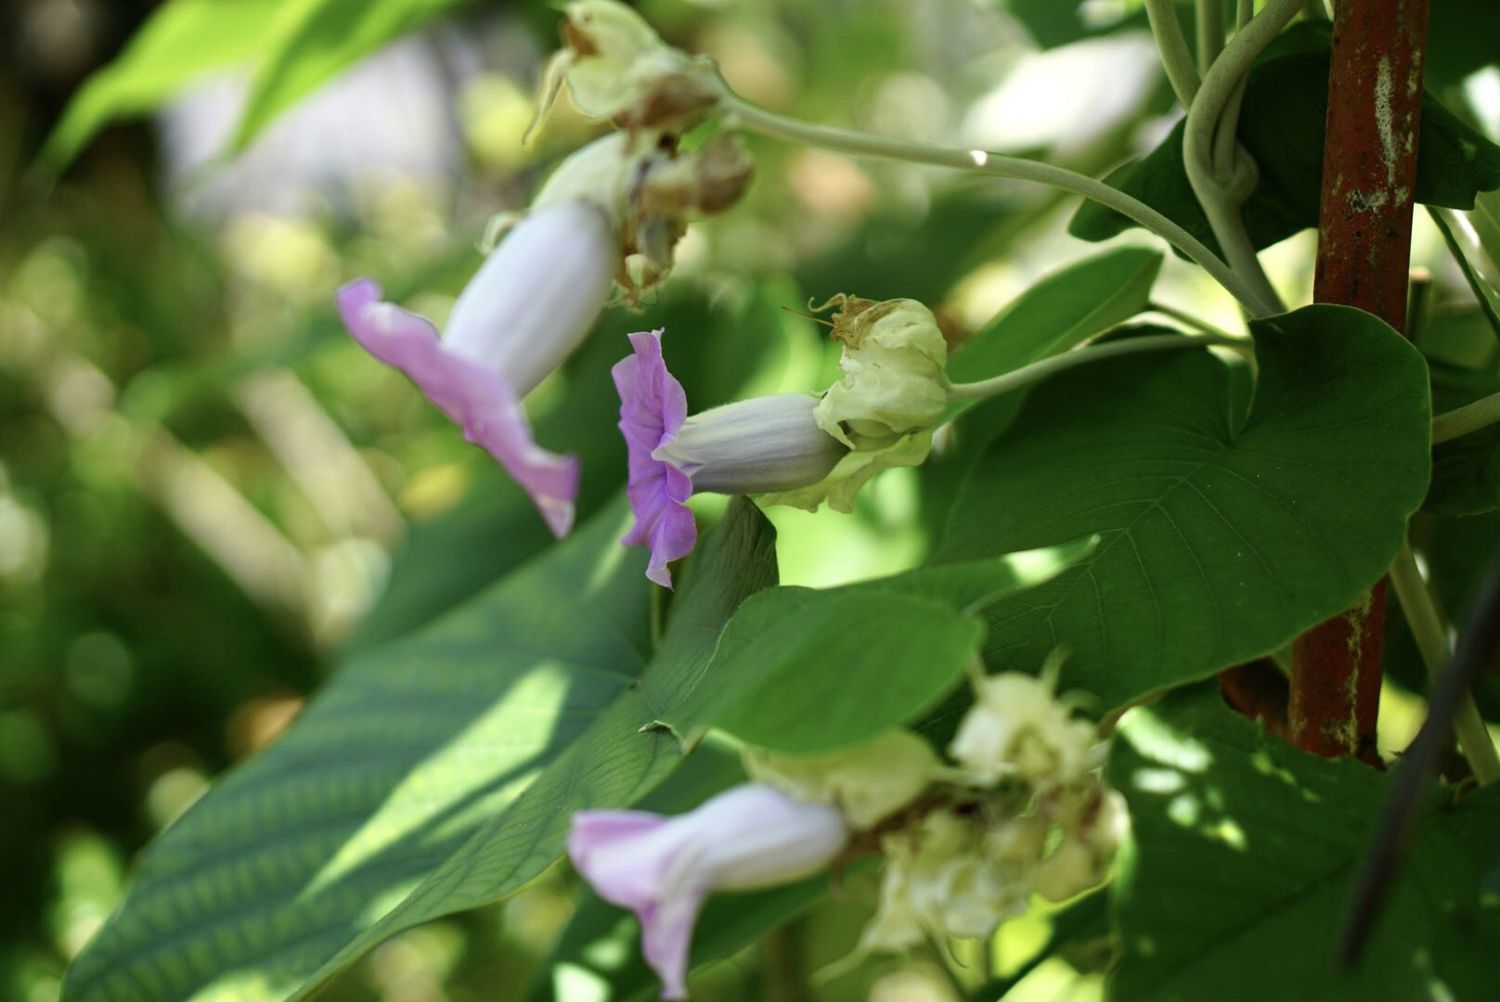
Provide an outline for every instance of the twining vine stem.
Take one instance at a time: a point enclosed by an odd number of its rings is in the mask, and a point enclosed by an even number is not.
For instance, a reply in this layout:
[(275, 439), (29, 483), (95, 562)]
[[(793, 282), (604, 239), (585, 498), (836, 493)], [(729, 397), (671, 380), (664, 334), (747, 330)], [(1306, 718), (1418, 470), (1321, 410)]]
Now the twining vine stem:
[(1204, 269), (1254, 315), (1277, 312), (1278, 305), (1233, 270), (1209, 248), (1174, 221), (1139, 200), (1095, 178), (1057, 166), (976, 149), (951, 148), (887, 138), (850, 130), (812, 124), (762, 109), (731, 92), (726, 83), (723, 104), (727, 117), (733, 125), (773, 138), (855, 156), (931, 165), (980, 173), (1050, 186), (1084, 196), (1120, 213), (1171, 243)]
[[(1201, 84), (1198, 66), (1189, 47), (1176, 11), (1175, 0), (1146, 0), (1145, 7), (1149, 23), (1160, 55), (1162, 66), (1175, 95), (1184, 107), (1190, 106)], [(1200, 24), (1199, 41), (1201, 51), (1203, 35)], [(1203, 4), (1199, 1), (1200, 11)]]
[(1224, 17), (1224, 0), (1196, 0), (1195, 11), (1196, 43), (1199, 73), (1206, 74), (1223, 49), (1225, 32)]
[(1269, 312), (1279, 312), (1284, 308), (1261, 266), (1241, 216), (1241, 208), (1257, 183), (1259, 171), (1235, 140), (1240, 98), (1253, 61), (1301, 8), (1302, 0), (1275, 0), (1236, 33), (1206, 73), (1189, 109), (1184, 134), (1183, 158), (1187, 176), (1231, 268), (1255, 289), (1259, 298), (1273, 307)]
[(1229, 347), (1239, 350), (1250, 350), (1251, 342), (1246, 338), (1213, 336), (1147, 335), (1091, 345), (1086, 348), (1054, 355), (990, 379), (969, 383), (950, 384), (948, 390), (949, 400), (970, 400), (986, 398), (1015, 390), (1062, 371), (1108, 358), (1137, 353), (1214, 346)]
[[(1449, 632), (1422, 577), (1409, 544), (1404, 543), (1389, 572), (1390, 581), (1431, 678), (1435, 683), (1450, 655)], [(1485, 786), (1500, 778), (1500, 760), (1472, 694), (1465, 693), (1454, 719), (1454, 728), (1462, 751), (1476, 779)]]

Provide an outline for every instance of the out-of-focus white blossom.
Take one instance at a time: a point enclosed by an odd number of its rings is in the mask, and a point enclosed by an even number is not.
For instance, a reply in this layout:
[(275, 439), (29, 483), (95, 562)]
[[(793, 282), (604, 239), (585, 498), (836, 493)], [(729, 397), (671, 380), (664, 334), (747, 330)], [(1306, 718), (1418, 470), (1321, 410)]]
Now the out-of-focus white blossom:
[(1073, 718), (1071, 709), (1055, 697), (1050, 682), (1025, 673), (1009, 672), (983, 678), (976, 683), (976, 701), (963, 720), (948, 752), (971, 776), (976, 785), (990, 785), (1008, 778), (1021, 778), (1039, 787), (1065, 786), (1099, 765), (1095, 750), (1099, 740), (1093, 725)]
[(1025, 861), (1008, 859), (985, 851), (985, 825), (982, 816), (944, 810), (930, 813), (915, 827), (886, 835), (881, 844), (886, 859), (878, 913), (862, 935), (860, 948), (873, 951), (895, 951), (914, 946), (930, 934), (976, 938), (988, 936), (1005, 919), (1025, 910), (1030, 889)]

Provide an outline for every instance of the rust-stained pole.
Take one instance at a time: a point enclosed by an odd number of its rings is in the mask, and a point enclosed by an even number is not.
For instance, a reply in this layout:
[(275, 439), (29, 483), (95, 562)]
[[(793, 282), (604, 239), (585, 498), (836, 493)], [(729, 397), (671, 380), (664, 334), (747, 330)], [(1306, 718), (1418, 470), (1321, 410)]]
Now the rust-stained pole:
[[(1428, 0), (1339, 0), (1335, 12), (1320, 214), (1315, 300), (1364, 308), (1400, 331), (1404, 328), (1422, 90), (1422, 67), (1428, 20)], [(1353, 755), (1374, 763), (1386, 583), (1382, 578), (1353, 608), (1309, 630), (1294, 641), (1289, 716), (1291, 739), (1299, 748), (1329, 757)]]

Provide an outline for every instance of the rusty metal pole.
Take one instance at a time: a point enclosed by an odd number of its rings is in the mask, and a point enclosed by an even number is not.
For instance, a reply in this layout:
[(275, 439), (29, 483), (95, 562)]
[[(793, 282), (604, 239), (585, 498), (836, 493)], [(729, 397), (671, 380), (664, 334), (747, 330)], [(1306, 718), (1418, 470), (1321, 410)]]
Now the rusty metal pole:
[[(1400, 330), (1404, 329), (1428, 9), (1428, 0), (1339, 0), (1335, 12), (1320, 212), (1315, 301), (1360, 307)], [(1352, 755), (1376, 763), (1376, 737), (1386, 582), (1382, 579), (1352, 608), (1304, 633), (1294, 640), (1289, 715), (1291, 741), (1301, 749), (1330, 757)]]

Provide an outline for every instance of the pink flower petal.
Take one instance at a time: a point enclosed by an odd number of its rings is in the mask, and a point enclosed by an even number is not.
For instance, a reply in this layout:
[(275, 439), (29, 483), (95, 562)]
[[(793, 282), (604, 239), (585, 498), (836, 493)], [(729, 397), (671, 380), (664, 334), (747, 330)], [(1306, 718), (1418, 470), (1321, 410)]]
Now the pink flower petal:
[(615, 365), (611, 372), (621, 399), (620, 424), (629, 452), (629, 478), (627, 492), (637, 522), (622, 540), (624, 545), (649, 545), (651, 553), (646, 576), (664, 587), (673, 587), (668, 563), (689, 554), (696, 541), (696, 524), (685, 503), (693, 491), (692, 479), (675, 465), (651, 456), (657, 448), (672, 441), (686, 418), (686, 395), (681, 385), (667, 370), (660, 346), (662, 330), (629, 334), (635, 353)]
[(706, 895), (702, 893), (690, 893), (664, 900), (660, 905), (640, 914), (642, 930), (642, 956), (662, 980), (661, 998), (667, 1000), (687, 999), (686, 978), (692, 934)]
[(336, 296), (340, 315), (353, 337), (376, 358), (403, 371), (439, 409), (462, 428), (466, 439), (485, 448), (530, 495), (554, 535), (564, 537), (572, 525), (580, 470), (576, 457), (556, 455), (537, 446), (521, 404), (502, 376), (444, 348), (436, 328), (426, 319), (380, 300), (381, 287), (371, 279), (360, 279), (342, 288)]
[(575, 866), (604, 900), (633, 910), (641, 923), (643, 956), (663, 981), (663, 999), (686, 998), (685, 982), (693, 927), (706, 896), (717, 889), (747, 890), (778, 885), (804, 878), (828, 866), (848, 842), (848, 825), (833, 806), (800, 802), (765, 784), (745, 784), (720, 793), (689, 813), (670, 818), (639, 811), (583, 811), (576, 813), (566, 849)]

